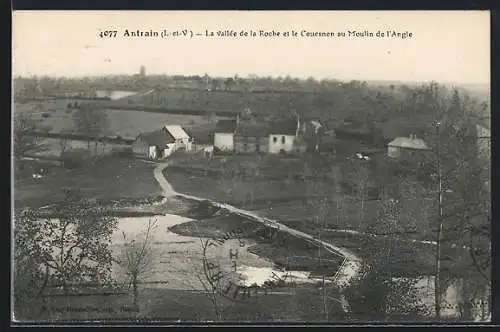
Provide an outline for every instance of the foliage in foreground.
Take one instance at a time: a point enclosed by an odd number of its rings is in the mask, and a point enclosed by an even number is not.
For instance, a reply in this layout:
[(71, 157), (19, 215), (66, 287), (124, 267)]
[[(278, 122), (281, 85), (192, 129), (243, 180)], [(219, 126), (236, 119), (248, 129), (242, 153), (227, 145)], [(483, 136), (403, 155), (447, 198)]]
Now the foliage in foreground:
[(51, 218), (42, 216), (39, 211), (31, 210), (18, 211), (15, 216), (14, 223), (14, 297), (16, 313), (24, 313), (26, 309), (32, 308), (34, 303), (40, 300), (49, 289), (61, 288), (66, 295), (72, 287), (77, 287), (84, 284), (91, 284), (97, 286), (107, 285), (111, 283), (111, 236), (117, 225), (115, 218), (109, 215), (105, 209), (97, 203), (82, 198), (72, 193), (67, 193), (65, 200), (56, 206)]

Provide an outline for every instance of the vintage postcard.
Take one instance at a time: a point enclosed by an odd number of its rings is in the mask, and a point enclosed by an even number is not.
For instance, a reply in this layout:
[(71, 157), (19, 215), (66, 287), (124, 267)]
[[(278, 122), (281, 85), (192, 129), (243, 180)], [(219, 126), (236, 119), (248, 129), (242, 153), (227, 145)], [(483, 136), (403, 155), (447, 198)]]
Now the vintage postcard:
[(13, 13), (13, 69), (12, 164), (13, 172), (11, 321), (36, 323), (93, 322), (273, 322), (334, 323), (371, 322), (487, 322), (491, 321), (490, 160), (490, 13), (486, 11), (17, 11)]

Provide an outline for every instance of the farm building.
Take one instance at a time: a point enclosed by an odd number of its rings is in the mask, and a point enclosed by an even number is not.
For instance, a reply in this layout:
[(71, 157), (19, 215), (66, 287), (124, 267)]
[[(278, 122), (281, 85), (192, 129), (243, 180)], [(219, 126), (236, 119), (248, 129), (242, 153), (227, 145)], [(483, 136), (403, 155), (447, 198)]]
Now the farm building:
[(234, 136), (234, 151), (241, 153), (261, 152), (268, 153), (269, 151), (269, 129), (267, 124), (246, 123), (240, 123), (236, 129)]
[(152, 159), (162, 159), (168, 156), (173, 152), (180, 149), (183, 149), (187, 151), (191, 151), (192, 145), (191, 139), (181, 126), (177, 125), (165, 125), (162, 129), (147, 133), (141, 134), (137, 137), (132, 146), (133, 153), (145, 157)]
[(214, 147), (220, 150), (225, 151), (234, 151), (234, 134), (237, 127), (238, 120), (220, 120), (217, 122), (214, 134)]
[(269, 153), (276, 154), (282, 152), (292, 152), (296, 147), (295, 141), (299, 135), (300, 127), (300, 121), (287, 120), (289, 121), (284, 121), (272, 122), (270, 126), (269, 133)]
[(392, 158), (402, 159), (415, 158), (423, 152), (428, 150), (427, 144), (421, 139), (416, 137), (416, 135), (410, 134), (409, 137), (398, 137), (392, 141), (388, 143), (388, 156)]
[(217, 124), (214, 136), (214, 146), (221, 150), (230, 151), (234, 151), (238, 153), (246, 153), (259, 152), (275, 154), (296, 152), (301, 153), (306, 149), (299, 138), (300, 134), (300, 121), (288, 120), (282, 120), (262, 123), (254, 121), (241, 121), (235, 120), (220, 120)]
[(192, 139), (180, 125), (165, 125), (164, 128), (174, 139), (175, 140), (174, 145), (174, 150), (183, 149), (187, 151), (191, 151), (192, 145)]
[(152, 159), (161, 159), (166, 157), (172, 153), (175, 145), (175, 139), (165, 128), (148, 133), (141, 134), (137, 137), (132, 146), (132, 150), (135, 155)]

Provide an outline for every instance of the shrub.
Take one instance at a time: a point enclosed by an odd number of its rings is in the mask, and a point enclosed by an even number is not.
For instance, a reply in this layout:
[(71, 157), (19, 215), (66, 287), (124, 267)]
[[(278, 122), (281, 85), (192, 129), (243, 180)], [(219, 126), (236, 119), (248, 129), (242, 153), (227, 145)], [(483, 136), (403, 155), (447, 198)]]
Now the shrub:
[(48, 113), (42, 113), (42, 115), (40, 115), (44, 118), (48, 118), (52, 116)]
[(132, 147), (126, 147), (122, 148), (114, 148), (112, 149), (110, 154), (113, 155), (120, 157), (129, 157), (133, 155), (133, 152)]
[(64, 168), (74, 169), (75, 168), (80, 168), (86, 165), (92, 159), (89, 151), (85, 149), (73, 149), (64, 152), (61, 156), (62, 163)]
[(349, 286), (345, 289), (344, 293), (349, 304), (352, 318), (356, 319), (381, 321), (394, 320), (398, 317), (407, 317), (420, 318), (424, 317), (427, 313), (426, 307), (422, 304), (415, 287), (417, 280), (408, 278), (397, 278), (395, 274), (391, 274), (388, 259), (380, 258), (370, 264), (364, 264), (361, 268), (357, 277), (351, 280)]

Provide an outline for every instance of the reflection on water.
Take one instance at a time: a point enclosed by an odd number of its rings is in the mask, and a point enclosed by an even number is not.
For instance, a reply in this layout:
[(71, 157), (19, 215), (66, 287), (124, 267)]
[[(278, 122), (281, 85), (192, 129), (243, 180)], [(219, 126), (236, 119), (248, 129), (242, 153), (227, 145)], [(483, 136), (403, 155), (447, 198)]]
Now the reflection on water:
[(271, 267), (263, 267), (243, 266), (238, 267), (238, 272), (242, 277), (242, 282), (244, 286), (250, 286), (256, 284), (257, 286), (261, 286), (267, 281), (272, 281), (277, 279), (285, 281), (287, 283), (295, 282), (297, 283), (314, 282), (314, 280), (309, 278), (310, 272), (296, 271), (280, 271), (275, 269)]
[[(118, 223), (118, 228), (112, 236), (112, 242), (113, 254), (115, 258), (123, 256), (122, 252), (125, 243), (132, 240), (141, 241), (144, 237), (148, 222), (152, 218), (157, 220), (157, 226), (150, 239), (154, 253), (154, 265), (149, 273), (145, 275), (142, 281), (148, 283), (147, 287), (161, 287), (173, 289), (182, 289), (199, 290), (203, 289), (198, 277), (202, 276), (202, 254), (201, 239), (196, 237), (184, 236), (171, 232), (168, 228), (177, 224), (183, 223), (192, 220), (181, 216), (167, 214), (153, 217), (141, 217), (119, 218)], [(248, 252), (247, 248), (254, 245), (253, 241), (245, 239), (245, 246), (240, 248), (240, 242), (236, 239), (231, 239), (218, 246), (210, 247), (206, 257), (212, 261), (221, 265), (221, 269), (230, 270), (232, 265), (231, 254), (238, 250), (237, 272), (242, 276), (244, 285), (256, 284), (261, 285), (267, 280), (271, 280), (274, 274), (280, 279), (284, 279), (287, 274), (286, 281), (311, 282), (308, 272), (291, 271), (285, 272), (273, 268), (274, 264), (269, 260)], [(126, 282), (126, 277), (123, 270), (118, 265), (114, 263), (113, 272), (114, 278), (120, 282)], [(124, 241), (123, 232), (127, 237)]]

